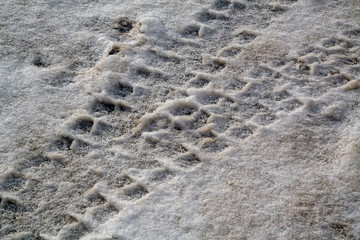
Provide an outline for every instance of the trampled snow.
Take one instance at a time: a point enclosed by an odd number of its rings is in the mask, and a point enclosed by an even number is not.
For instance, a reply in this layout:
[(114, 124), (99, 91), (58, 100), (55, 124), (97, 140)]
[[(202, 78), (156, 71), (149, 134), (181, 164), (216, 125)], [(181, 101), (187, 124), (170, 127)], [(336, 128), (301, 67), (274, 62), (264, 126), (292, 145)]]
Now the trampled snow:
[(172, 1), (168, 0), (138, 1), (119, 0), (115, 1), (44, 1), (2, 0), (0, 11), (0, 236), (4, 239), (337, 239), (360, 239), (359, 169), (360, 149), (359, 92), (360, 64), (360, 3), (356, 0), (345, 1), (299, 0), (200, 0)]

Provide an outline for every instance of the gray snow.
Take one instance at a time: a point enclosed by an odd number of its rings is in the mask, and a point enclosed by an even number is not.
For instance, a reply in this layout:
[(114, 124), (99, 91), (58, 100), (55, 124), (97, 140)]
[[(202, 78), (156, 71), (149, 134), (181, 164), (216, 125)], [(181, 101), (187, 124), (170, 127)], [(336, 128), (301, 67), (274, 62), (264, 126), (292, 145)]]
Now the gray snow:
[(359, 188), (360, 130), (359, 120), (360, 36), (360, 5), (358, 1), (286, 0), (268, 1), (264, 0), (110, 1), (40, 1), (2, 0), (0, 15), (0, 237), (4, 239), (360, 239)]

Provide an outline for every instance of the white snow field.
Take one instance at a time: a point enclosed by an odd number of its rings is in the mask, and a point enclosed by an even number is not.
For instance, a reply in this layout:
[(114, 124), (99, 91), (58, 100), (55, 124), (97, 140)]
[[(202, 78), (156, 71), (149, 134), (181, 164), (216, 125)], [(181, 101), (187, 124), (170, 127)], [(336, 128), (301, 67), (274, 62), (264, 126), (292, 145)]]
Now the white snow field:
[(360, 239), (360, 0), (173, 0), (0, 0), (0, 239), (43, 239), (50, 240), (87, 239), (152, 240), (156, 239), (203, 240), (332, 239)]

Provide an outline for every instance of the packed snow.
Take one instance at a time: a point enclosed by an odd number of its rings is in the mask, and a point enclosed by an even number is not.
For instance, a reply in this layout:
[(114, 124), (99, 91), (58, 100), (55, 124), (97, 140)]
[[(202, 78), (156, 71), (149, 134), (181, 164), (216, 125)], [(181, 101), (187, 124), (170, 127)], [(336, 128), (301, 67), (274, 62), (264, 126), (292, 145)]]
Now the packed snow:
[(360, 239), (360, 89), (360, 2), (356, 0), (194, 0), (178, 1), (164, 0), (142, 1), (119, 0), (111, 1), (1, 0), (0, 21), (0, 239), (225, 239)]

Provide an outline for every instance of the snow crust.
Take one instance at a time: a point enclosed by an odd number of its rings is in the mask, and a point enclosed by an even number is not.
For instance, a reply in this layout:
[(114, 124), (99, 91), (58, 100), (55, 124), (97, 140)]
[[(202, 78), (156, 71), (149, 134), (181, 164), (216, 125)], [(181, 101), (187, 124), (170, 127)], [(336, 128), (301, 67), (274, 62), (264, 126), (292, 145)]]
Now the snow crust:
[(359, 85), (360, 73), (360, 5), (358, 1), (287, 0), (269, 1), (261, 0), (111, 1), (41, 1), (2, 0), (0, 15), (0, 237), (4, 239), (360, 239), (359, 187), (360, 131)]

